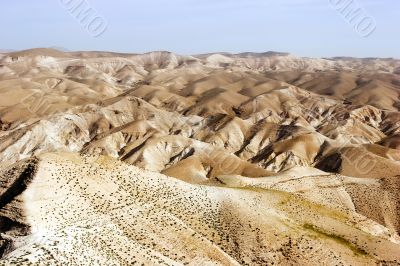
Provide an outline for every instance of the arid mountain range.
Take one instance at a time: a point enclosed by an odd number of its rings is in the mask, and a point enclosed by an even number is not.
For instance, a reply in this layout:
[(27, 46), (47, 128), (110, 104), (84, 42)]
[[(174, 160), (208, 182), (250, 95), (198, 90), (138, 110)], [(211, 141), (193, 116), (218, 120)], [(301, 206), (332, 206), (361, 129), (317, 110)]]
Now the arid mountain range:
[(153, 52), (145, 54), (129, 54), (105, 52), (63, 52), (52, 49), (33, 49), (0, 54), (0, 258), (0, 264), (79, 265), (101, 264), (120, 265), (183, 265), (399, 265), (400, 256), (400, 60), (389, 58), (304, 58), (277, 52), (232, 54), (222, 53), (183, 56), (167, 52)]

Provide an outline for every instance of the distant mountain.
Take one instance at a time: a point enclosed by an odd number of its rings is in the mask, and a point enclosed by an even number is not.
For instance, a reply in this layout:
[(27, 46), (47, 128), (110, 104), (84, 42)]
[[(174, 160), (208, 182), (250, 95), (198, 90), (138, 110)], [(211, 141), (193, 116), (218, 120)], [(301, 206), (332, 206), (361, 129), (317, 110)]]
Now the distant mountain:
[(261, 53), (250, 52), (246, 52), (235, 54), (235, 56), (246, 57), (252, 57), (269, 56), (286, 56), (290, 55), (290, 53), (280, 52), (272, 51), (269, 51)]
[(0, 49), (0, 53), (7, 53), (16, 51), (17, 50), (7, 49)]
[(68, 49), (63, 47), (57, 46), (52, 46), (50, 47), (49, 48), (49, 49), (53, 49), (58, 50), (64, 52), (70, 52), (72, 51)]

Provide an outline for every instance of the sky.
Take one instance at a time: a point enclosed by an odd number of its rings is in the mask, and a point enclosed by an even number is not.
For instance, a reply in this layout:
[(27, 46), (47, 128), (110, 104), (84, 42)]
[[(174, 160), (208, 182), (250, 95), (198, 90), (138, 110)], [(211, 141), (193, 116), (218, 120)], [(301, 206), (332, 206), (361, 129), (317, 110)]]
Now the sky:
[[(186, 55), (213, 52), (258, 52), (273, 51), (288, 52), (294, 55), (312, 57), (350, 56), (361, 57), (391, 57), (400, 58), (400, 0), (170, 0), (28, 0), (1, 0), (0, 5), (0, 49), (12, 49), (19, 50), (40, 47), (62, 47), (71, 51), (94, 50), (136, 53), (164, 50)], [(84, 21), (78, 12), (90, 9), (88, 17)], [(357, 10), (361, 8), (353, 19), (351, 14), (346, 18), (346, 12)], [(72, 8), (82, 2), (78, 9)]]

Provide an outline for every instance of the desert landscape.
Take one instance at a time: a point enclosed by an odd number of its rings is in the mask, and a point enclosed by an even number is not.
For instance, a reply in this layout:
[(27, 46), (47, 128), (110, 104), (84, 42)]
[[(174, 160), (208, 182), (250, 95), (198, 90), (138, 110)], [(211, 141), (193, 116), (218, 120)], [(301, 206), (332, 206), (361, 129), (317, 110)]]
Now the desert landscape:
[(41, 48), (28, 50), (0, 52), (0, 265), (400, 265), (400, 60), (391, 58), (308, 58), (280, 52), (250, 53), (213, 53), (188, 56), (162, 51), (139, 54), (104, 52), (65, 52), (54, 49)]

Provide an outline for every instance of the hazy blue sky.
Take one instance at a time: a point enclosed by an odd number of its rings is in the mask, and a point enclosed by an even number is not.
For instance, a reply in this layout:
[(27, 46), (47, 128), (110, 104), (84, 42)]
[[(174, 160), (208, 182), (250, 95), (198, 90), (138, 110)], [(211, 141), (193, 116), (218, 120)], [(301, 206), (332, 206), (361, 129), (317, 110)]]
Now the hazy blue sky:
[(28, 48), (58, 46), (73, 50), (103, 50), (127, 52), (144, 52), (156, 50), (167, 50), (183, 54), (191, 54), (220, 51), (235, 52), (253, 51), (258, 52), (271, 50), (288, 52), (303, 56), (355, 56), (364, 57), (375, 56), (400, 58), (400, 0), (354, 0), (354, 5), (358, 5), (365, 10), (365, 15), (374, 18), (376, 22), (376, 29), (369, 37), (361, 37), (354, 27), (332, 4), (347, 0), (170, 0), (86, 0), (108, 23), (107, 29), (100, 37), (94, 38), (85, 29), (61, 3), (75, 0), (1, 0), (0, 5), (0, 49), (24, 49)]

